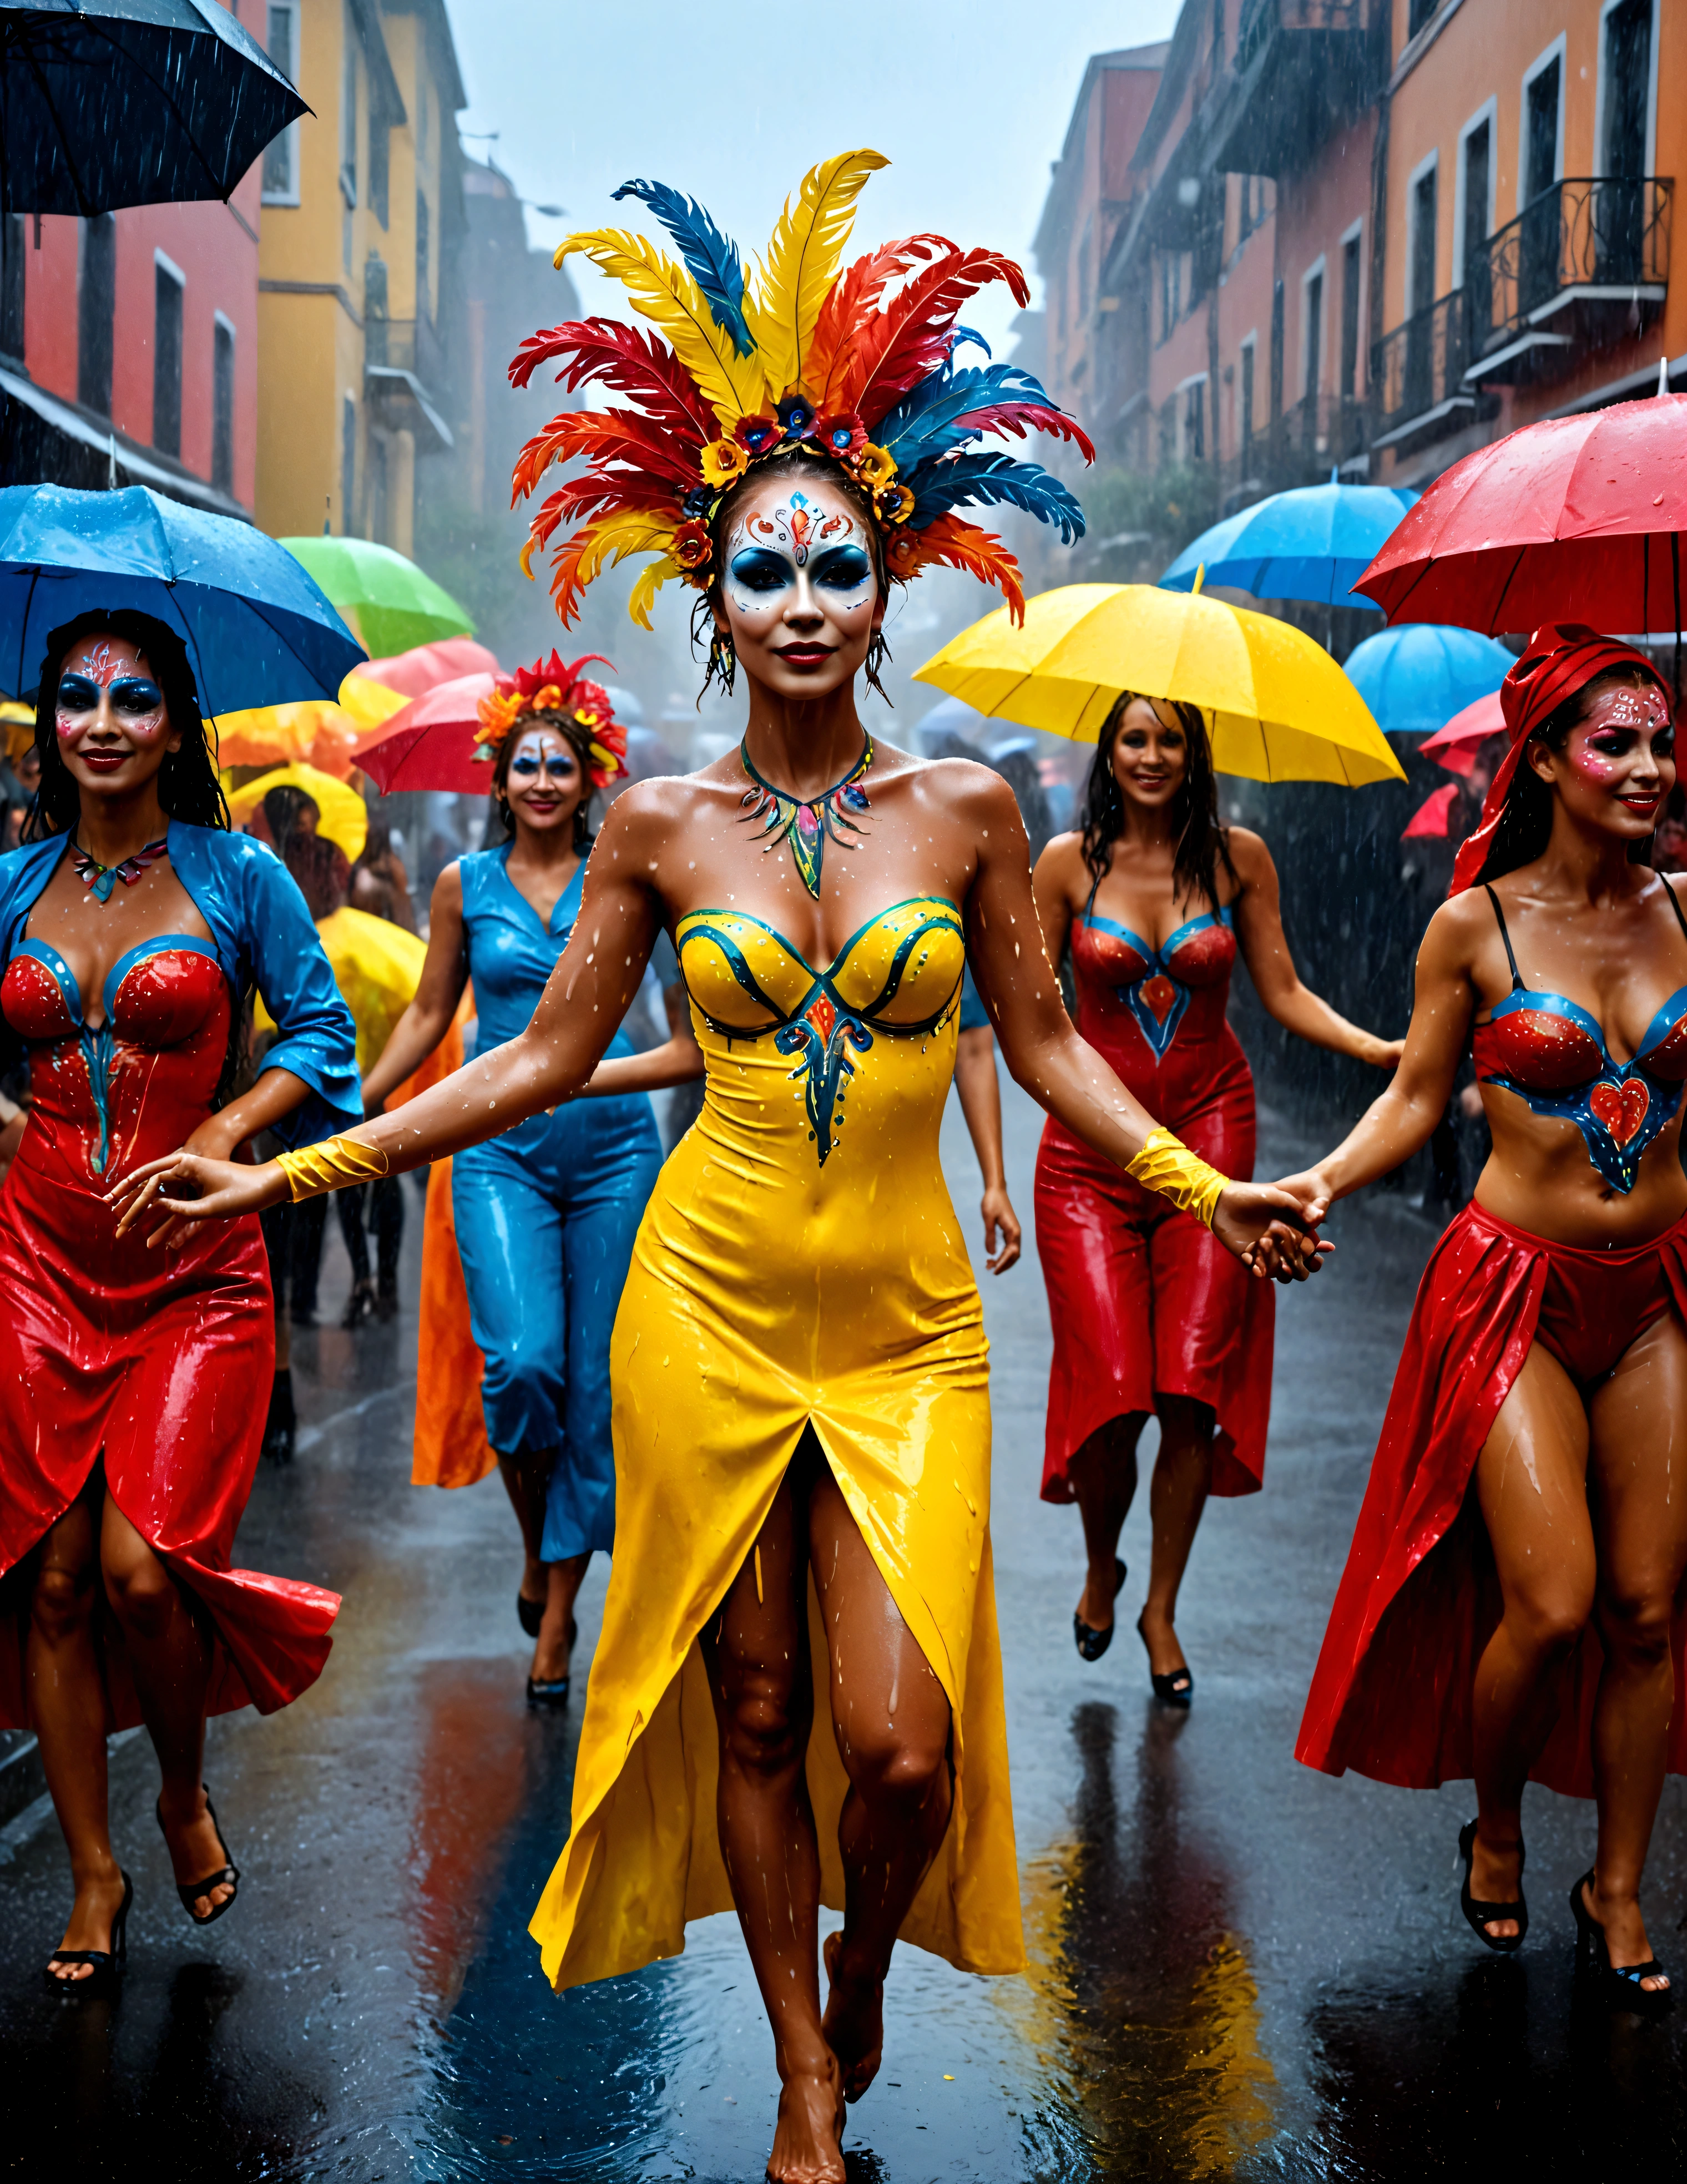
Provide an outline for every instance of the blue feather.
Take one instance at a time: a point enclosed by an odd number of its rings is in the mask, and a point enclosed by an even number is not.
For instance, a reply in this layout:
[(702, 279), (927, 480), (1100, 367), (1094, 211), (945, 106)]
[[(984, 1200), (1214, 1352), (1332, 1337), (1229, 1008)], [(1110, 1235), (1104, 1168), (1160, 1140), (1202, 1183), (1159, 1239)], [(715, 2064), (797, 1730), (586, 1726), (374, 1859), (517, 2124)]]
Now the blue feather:
[(1018, 462), (1003, 452), (949, 456), (924, 462), (900, 479), (916, 496), (909, 522), (916, 532), (955, 506), (1010, 504), (1059, 527), (1063, 543), (1069, 544), (1084, 534), (1085, 521), (1080, 504), (1063, 482), (1038, 465)]
[(956, 326), (950, 336), (949, 354), (951, 359), (961, 347), (970, 343), (981, 348), (988, 359), (994, 354), (987, 340), (974, 330), (962, 326)]
[(682, 260), (699, 287), (718, 326), (731, 336), (738, 355), (749, 357), (754, 347), (743, 310), (745, 280), (738, 249), (719, 229), (699, 203), (668, 185), (633, 179), (612, 193), (615, 201), (631, 195), (645, 203), (678, 244)]
[(1059, 406), (1032, 375), (1011, 364), (936, 371), (914, 388), (881, 422), (879, 443), (894, 456), (901, 472), (960, 446), (977, 433), (965, 422), (968, 415), (1005, 402), (1055, 411)]

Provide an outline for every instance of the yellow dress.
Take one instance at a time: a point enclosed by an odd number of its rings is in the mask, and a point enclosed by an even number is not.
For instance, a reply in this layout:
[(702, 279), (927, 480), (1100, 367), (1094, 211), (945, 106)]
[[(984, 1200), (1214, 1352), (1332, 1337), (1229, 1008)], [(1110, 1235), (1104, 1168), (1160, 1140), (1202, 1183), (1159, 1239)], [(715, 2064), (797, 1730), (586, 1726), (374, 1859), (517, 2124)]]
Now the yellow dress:
[[(955, 1791), (950, 1828), (901, 1933), (971, 1973), (1013, 1973), (1024, 1964), (989, 1535), (990, 1409), (981, 1303), (939, 1165), (938, 1129), (953, 1072), (965, 948), (960, 913), (946, 900), (921, 897), (879, 911), (819, 974), (771, 927), (732, 911), (698, 911), (681, 921), (676, 942), (708, 1073), (704, 1112), (662, 1170), (638, 1234), (611, 1345), (617, 1512), (614, 1563), (579, 1746), (570, 1836), (531, 1923), (556, 1988), (624, 1973), (682, 1950), (688, 1920), (732, 1908), (716, 1831), (717, 1732), (698, 1638), (749, 1555), (805, 1426), (811, 1424), (870, 1552), (954, 1710)], [(837, 1828), (847, 1782), (829, 1724), (827, 1657), (810, 1583), (816, 1712), (806, 1767), (819, 1838), (824, 1902), (844, 1906)]]

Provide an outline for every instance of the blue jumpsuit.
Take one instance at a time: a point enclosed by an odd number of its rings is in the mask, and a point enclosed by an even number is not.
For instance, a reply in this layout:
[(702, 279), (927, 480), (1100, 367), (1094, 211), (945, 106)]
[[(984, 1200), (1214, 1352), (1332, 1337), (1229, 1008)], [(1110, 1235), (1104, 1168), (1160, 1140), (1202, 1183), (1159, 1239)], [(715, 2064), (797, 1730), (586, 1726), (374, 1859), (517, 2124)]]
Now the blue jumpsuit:
[[(640, 1095), (571, 1102), (454, 1156), (452, 1202), (475, 1341), (484, 1355), (483, 1401), (487, 1440), (500, 1455), (555, 1446), (541, 1552), (547, 1562), (613, 1546), (614, 1467), (610, 1426), (610, 1340), (636, 1234), (663, 1156), (649, 1097)], [(548, 931), (508, 876), (509, 844), (459, 859), (468, 961), (478, 1016), (477, 1053), (482, 1054), (524, 1031), (579, 913), (583, 864), (554, 907)], [(634, 1051), (619, 1032), (606, 1051), (612, 1056)]]

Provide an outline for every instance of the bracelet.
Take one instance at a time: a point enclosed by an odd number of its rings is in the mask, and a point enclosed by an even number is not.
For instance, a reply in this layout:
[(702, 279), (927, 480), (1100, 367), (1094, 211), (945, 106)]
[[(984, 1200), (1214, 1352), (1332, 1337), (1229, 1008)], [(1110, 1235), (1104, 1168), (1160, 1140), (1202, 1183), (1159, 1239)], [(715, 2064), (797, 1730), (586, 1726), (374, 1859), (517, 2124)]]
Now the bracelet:
[(1143, 1149), (1128, 1164), (1124, 1172), (1145, 1187), (1168, 1197), (1179, 1210), (1191, 1212), (1211, 1230), (1218, 1201), (1231, 1180), (1195, 1156), (1176, 1135), (1161, 1127), (1152, 1130)]
[(377, 1148), (345, 1134), (304, 1148), (279, 1154), (276, 1163), (283, 1172), (293, 1202), (356, 1183), (387, 1177), (391, 1165), (387, 1155)]

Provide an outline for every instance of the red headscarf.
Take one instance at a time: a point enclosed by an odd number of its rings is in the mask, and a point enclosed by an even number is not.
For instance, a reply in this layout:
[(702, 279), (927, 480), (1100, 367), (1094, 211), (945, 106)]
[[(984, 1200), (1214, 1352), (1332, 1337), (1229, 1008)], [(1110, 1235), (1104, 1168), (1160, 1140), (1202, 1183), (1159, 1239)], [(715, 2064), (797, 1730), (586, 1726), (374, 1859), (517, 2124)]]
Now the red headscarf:
[(1546, 625), (1535, 632), (1523, 654), (1505, 679), (1500, 694), (1510, 749), (1496, 772), (1484, 805), (1480, 825), (1459, 848), (1449, 893), (1455, 895), (1477, 883), (1510, 794), (1528, 737), (1563, 703), (1595, 677), (1617, 667), (1639, 670), (1653, 681), (1673, 705), (1665, 680), (1645, 654), (1616, 639), (1600, 635), (1587, 626)]

